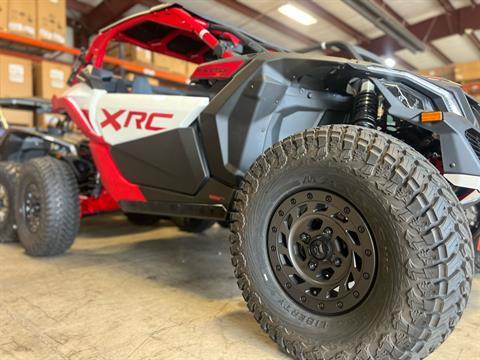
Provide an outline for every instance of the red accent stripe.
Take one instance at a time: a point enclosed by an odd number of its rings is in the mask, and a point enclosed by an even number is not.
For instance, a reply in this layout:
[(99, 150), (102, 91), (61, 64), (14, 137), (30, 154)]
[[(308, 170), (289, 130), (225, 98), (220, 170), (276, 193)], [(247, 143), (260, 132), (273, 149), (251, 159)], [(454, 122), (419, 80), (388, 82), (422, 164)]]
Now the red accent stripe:
[(104, 139), (93, 131), (91, 125), (87, 116), (83, 113), (84, 111), (77, 108), (73, 103), (73, 102), (66, 97), (60, 97), (54, 96), (52, 99), (52, 112), (66, 112), (80, 130), (92, 141), (99, 143), (105, 143)]
[(100, 143), (90, 142), (90, 147), (94, 161), (101, 176), (102, 184), (115, 201), (138, 201), (145, 202), (146, 200), (139, 187), (125, 179), (111, 157), (109, 145), (105, 143), (101, 144)]

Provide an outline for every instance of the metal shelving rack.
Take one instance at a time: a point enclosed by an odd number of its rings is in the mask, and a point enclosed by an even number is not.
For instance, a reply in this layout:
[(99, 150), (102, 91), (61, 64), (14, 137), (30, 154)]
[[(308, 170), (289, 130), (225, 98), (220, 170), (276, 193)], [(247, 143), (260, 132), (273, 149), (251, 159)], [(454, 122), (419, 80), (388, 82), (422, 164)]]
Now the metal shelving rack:
[[(50, 53), (68, 54), (76, 56), (80, 53), (80, 49), (70, 47), (55, 43), (40, 40), (15, 34), (4, 32), (0, 32), (0, 53), (9, 54), (29, 59), (35, 61), (44, 60), (43, 55)], [(155, 77), (161, 80), (184, 85), (188, 83), (188, 78), (182, 75), (159, 70), (154, 67), (147, 66), (109, 56), (105, 56), (105, 63), (121, 67), (127, 71), (146, 75), (151, 77)]]

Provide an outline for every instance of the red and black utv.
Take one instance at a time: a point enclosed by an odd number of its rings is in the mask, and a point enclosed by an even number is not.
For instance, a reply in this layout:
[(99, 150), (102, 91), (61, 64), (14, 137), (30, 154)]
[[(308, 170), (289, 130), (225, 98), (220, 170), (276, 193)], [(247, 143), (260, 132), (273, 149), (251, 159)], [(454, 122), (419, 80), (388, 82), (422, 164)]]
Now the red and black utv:
[[(192, 13), (172, 3), (119, 21), (99, 32), (87, 52), (78, 59), (72, 74), (73, 86), (61, 96), (53, 99), (53, 109), (66, 114), (89, 140), (87, 153), (64, 153), (53, 147), (21, 164), (15, 174), (1, 171), (7, 201), (6, 232), (14, 228), (27, 253), (34, 256), (57, 255), (69, 249), (80, 225), (80, 196), (94, 197), (106, 192), (126, 214), (150, 221), (163, 216), (195, 221), (198, 227), (216, 221), (230, 221), (232, 262), (241, 292), (256, 319), (281, 349), (299, 359), (418, 359), (426, 357), (442, 343), (459, 320), (469, 296), (473, 272), (472, 238), (462, 203), (477, 203), (480, 186), (480, 104), (466, 95), (458, 85), (367, 62), (283, 51), (239, 31)], [(111, 41), (124, 42), (199, 64), (188, 87), (180, 92), (152, 86), (140, 75), (129, 82), (102, 68), (105, 52)], [(82, 180), (87, 175), (91, 182), (85, 187)], [(8, 148), (9, 136), (2, 143)]]

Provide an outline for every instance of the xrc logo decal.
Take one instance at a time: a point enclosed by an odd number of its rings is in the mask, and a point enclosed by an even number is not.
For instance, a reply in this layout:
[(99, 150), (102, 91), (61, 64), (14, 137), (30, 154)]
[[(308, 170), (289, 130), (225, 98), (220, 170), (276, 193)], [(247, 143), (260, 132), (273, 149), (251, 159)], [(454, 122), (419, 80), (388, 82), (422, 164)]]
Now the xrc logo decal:
[(165, 126), (159, 126), (158, 122), (162, 119), (172, 119), (174, 114), (164, 113), (159, 113), (155, 112), (149, 113), (141, 111), (135, 111), (119, 110), (111, 114), (107, 109), (101, 109), (105, 117), (105, 119), (99, 125), (103, 128), (110, 126), (116, 131), (126, 128), (133, 127), (142, 130), (157, 131), (165, 129)]

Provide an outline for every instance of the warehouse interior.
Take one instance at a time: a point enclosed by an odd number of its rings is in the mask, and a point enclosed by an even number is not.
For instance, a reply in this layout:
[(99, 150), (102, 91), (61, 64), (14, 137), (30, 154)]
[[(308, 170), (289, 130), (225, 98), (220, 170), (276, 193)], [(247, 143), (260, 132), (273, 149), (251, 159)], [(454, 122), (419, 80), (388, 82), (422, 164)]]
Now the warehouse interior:
[[(97, 215), (96, 204), (83, 201), (79, 232), (72, 247), (63, 256), (31, 257), (17, 241), (0, 245), (0, 359), (66, 359), (77, 360), (100, 359), (289, 359), (292, 355), (284, 354), (254, 320), (238, 288), (230, 258), (229, 231), (223, 222), (218, 222), (197, 233), (184, 231), (181, 225), (166, 218), (139, 226), (126, 220), (116, 203), (102, 192), (98, 195), (103, 210)], [(207, 19), (211, 19), (236, 28), (279, 49), (306, 52), (316, 57), (335, 56), (350, 58), (339, 46), (327, 47), (321, 44), (340, 41), (358, 46), (377, 56), (383, 67), (405, 70), (430, 78), (442, 78), (460, 85), (465, 93), (480, 102), (480, 0), (177, 0), (176, 3)], [(0, 0), (0, 137), (13, 128), (34, 129), (50, 136), (65, 136), (66, 141), (84, 136), (64, 113), (55, 112), (51, 102), (70, 88), (68, 82), (75, 59), (84, 54), (100, 30), (122, 19), (174, 1), (141, 0)], [(117, 78), (132, 82), (142, 77), (152, 86), (172, 95), (187, 90), (199, 64), (142, 48), (132, 44), (112, 42), (107, 48), (103, 66)], [(480, 278), (473, 276), (471, 294), (465, 312), (452, 334), (428, 359), (478, 359), (480, 344), (476, 338), (480, 325)], [(385, 359), (395, 358), (391, 353)]]

